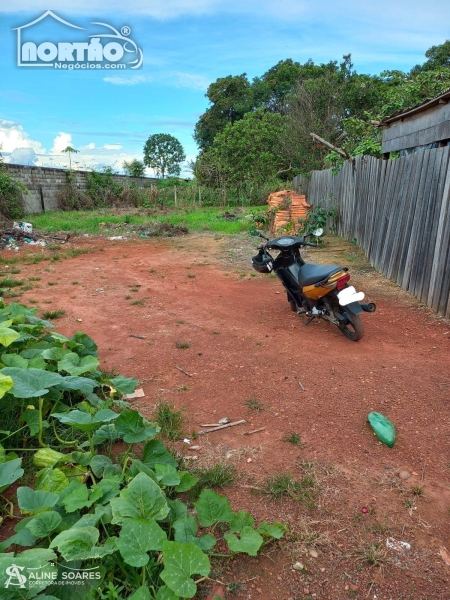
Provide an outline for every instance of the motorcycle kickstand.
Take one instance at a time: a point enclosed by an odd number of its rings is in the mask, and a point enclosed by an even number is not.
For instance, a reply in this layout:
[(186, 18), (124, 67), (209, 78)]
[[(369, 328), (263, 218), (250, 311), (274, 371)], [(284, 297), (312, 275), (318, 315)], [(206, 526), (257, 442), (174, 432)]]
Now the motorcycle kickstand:
[(303, 326), (305, 327), (309, 326), (311, 322), (315, 319), (315, 318), (314, 314), (313, 316), (309, 317), (309, 319), (305, 322)]

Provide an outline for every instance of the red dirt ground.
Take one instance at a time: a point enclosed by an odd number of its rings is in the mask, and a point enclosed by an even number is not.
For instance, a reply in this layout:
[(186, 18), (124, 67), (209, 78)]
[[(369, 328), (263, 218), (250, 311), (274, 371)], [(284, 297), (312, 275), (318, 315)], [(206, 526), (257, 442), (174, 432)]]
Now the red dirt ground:
[[(331, 240), (325, 249), (309, 251), (308, 261), (349, 265), (353, 284), (379, 306), (376, 314), (363, 314), (366, 336), (356, 344), (343, 337), (335, 327), (321, 321), (304, 328), (302, 320), (291, 311), (280, 283), (273, 277), (253, 274), (249, 261), (256, 243), (238, 237), (189, 236), (164, 240), (131, 240), (116, 242), (105, 239), (82, 238), (71, 241), (74, 248), (89, 248), (93, 252), (72, 259), (22, 266), (21, 277), (42, 277), (38, 284), (18, 301), (28, 304), (32, 298), (42, 310), (66, 309), (66, 314), (55, 323), (62, 334), (83, 330), (98, 343), (102, 368), (138, 378), (146, 394), (133, 405), (150, 417), (159, 398), (186, 408), (186, 431), (199, 430), (202, 423), (212, 423), (227, 415), (233, 420), (246, 419), (249, 423), (199, 437), (198, 464), (227, 459), (238, 466), (240, 480), (224, 491), (235, 509), (251, 510), (257, 521), (276, 518), (292, 527), (287, 539), (257, 559), (235, 559), (231, 564), (217, 563), (214, 578), (228, 586), (227, 598), (294, 600), (310, 598), (443, 599), (450, 599), (450, 568), (438, 552), (445, 546), (450, 550), (450, 509), (449, 366), (450, 326), (370, 268), (351, 244)], [(313, 474), (319, 488), (316, 508), (310, 510), (292, 499), (273, 501), (266, 495), (254, 495), (250, 486), (262, 487), (266, 476), (288, 472), (298, 479), (306, 472)], [(396, 425), (398, 437), (392, 450), (377, 440), (367, 423), (368, 412), (381, 411)], [(387, 536), (412, 544), (407, 554), (386, 549)], [(282, 440), (293, 431), (302, 436), (300, 447)], [(245, 405), (250, 398), (264, 404), (264, 410), (254, 412)], [(380, 566), (367, 562), (377, 550)], [(411, 476), (402, 482), (398, 472), (407, 470)], [(245, 437), (242, 433), (263, 427), (263, 431)], [(298, 572), (291, 567), (297, 561), (305, 567)], [(190, 453), (180, 441), (179, 450)], [(176, 365), (192, 375), (188, 378)]]

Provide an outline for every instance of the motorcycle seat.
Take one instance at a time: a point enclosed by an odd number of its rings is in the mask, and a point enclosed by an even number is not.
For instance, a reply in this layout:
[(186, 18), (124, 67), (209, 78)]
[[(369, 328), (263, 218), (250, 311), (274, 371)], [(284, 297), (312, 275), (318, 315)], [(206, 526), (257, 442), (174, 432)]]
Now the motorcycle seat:
[(334, 274), (343, 269), (344, 268), (333, 265), (319, 265), (307, 263), (300, 268), (298, 278), (299, 283), (302, 287), (312, 285), (329, 277)]

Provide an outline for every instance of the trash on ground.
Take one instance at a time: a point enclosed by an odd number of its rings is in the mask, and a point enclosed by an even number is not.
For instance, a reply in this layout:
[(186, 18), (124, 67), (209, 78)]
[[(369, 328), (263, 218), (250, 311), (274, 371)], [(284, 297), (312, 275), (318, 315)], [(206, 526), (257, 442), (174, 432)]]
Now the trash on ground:
[(225, 428), (232, 427), (237, 425), (244, 424), (248, 421), (245, 420), (242, 420), (222, 425), (208, 429), (198, 432), (198, 435), (205, 434), (211, 432), (217, 431)]
[(386, 542), (386, 546), (391, 549), (392, 549), (398, 552), (403, 552), (410, 551), (412, 546), (408, 543), (403, 541), (396, 540), (393, 538), (387, 538)]
[(183, 441), (184, 443), (189, 444), (190, 444), (190, 440), (188, 438), (184, 438)]
[(109, 239), (107, 240), (114, 241), (121, 240), (125, 239), (125, 236), (111, 236), (107, 238)]
[(385, 416), (380, 413), (376, 412), (371, 412), (368, 416), (368, 420), (377, 437), (384, 443), (390, 447), (393, 447), (396, 437), (396, 431), (394, 426)]
[(221, 418), (218, 422), (220, 424), (226, 424), (231, 422), (231, 419), (228, 417), (223, 417), (225, 418)]
[(65, 244), (70, 236), (68, 235), (64, 237), (42, 234), (33, 231), (32, 224), (25, 222), (14, 222), (13, 227), (10, 227), (0, 230), (0, 247), (6, 249), (10, 249), (18, 251), (21, 244), (46, 246), (47, 244), (45, 240), (55, 240)]
[(129, 394), (125, 394), (124, 397), (129, 400), (132, 399), (138, 398), (145, 397), (145, 394), (143, 389), (141, 388), (137, 388), (134, 393)]
[(189, 450), (193, 451), (197, 451), (201, 450), (201, 446), (197, 445), (194, 445), (189, 447)]
[(33, 227), (31, 223), (25, 222), (14, 222), (13, 224), (13, 228), (16, 229), (20, 229), (26, 233), (32, 233), (33, 229)]

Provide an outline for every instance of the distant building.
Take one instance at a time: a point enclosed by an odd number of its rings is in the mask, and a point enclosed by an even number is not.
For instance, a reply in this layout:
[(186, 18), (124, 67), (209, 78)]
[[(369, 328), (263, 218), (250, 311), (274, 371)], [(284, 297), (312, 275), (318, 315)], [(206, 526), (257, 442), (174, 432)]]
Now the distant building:
[(382, 138), (382, 150), (383, 158), (388, 159), (391, 152), (400, 152), (400, 156), (404, 156), (424, 148), (429, 149), (450, 145), (450, 88), (431, 100), (427, 100), (411, 108), (399, 111), (381, 121), (379, 125), (384, 127)]

